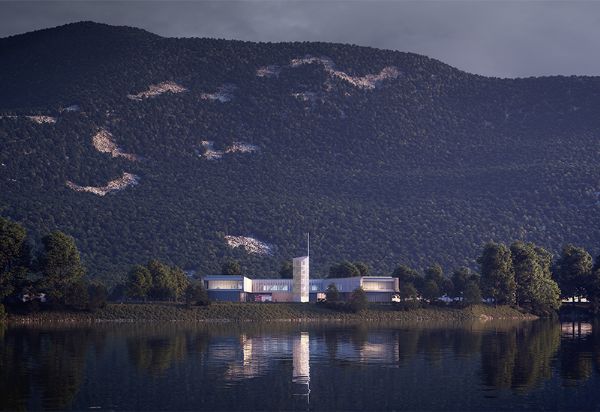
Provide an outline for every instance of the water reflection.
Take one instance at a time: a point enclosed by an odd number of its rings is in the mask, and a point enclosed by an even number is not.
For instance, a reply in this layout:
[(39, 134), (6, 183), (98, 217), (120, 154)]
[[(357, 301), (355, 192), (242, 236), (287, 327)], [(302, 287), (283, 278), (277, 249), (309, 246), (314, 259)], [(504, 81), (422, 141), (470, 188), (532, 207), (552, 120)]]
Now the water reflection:
[(295, 391), (293, 395), (306, 396), (306, 401), (309, 402), (310, 388), (310, 359), (309, 332), (300, 332), (300, 334), (294, 337), (292, 359), (293, 357), (293, 364), (292, 381), (295, 385)]
[(72, 402), (84, 378), (85, 364), (85, 356), (89, 349), (93, 347), (96, 354), (102, 354), (106, 337), (102, 331), (85, 328), (48, 330), (36, 329), (9, 329), (5, 332), (0, 349), (0, 410), (50, 409), (63, 409)]
[(600, 382), (600, 323), (563, 323), (539, 321), (522, 323), (482, 323), (454, 325), (386, 325), (368, 326), (236, 325), (205, 326), (177, 324), (102, 325), (91, 327), (51, 328), (11, 327), (0, 331), (0, 410), (85, 409), (98, 406), (113, 409), (382, 409), (442, 409), (453, 405), (453, 409), (493, 409), (510, 407), (511, 399), (521, 410), (524, 399), (544, 394), (536, 402), (546, 402), (550, 409), (560, 408), (559, 389), (577, 387), (579, 407), (594, 408), (595, 395), (582, 396), (587, 381)]

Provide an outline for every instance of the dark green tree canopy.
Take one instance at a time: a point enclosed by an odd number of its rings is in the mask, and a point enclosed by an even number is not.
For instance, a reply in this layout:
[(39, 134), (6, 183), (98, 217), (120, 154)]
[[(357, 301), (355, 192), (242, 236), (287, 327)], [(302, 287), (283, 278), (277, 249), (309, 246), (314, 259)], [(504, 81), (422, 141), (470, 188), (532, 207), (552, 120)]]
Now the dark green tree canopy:
[(224, 263), (221, 270), (221, 273), (225, 275), (241, 275), (242, 271), (240, 263), (236, 261), (229, 260)]
[(293, 276), (293, 262), (290, 260), (285, 260), (282, 264), (280, 269), (279, 272), (280, 277), (284, 279), (291, 279)]
[(360, 262), (355, 262), (354, 265), (357, 269), (359, 273), (360, 276), (368, 276), (370, 269), (368, 265), (368, 264), (358, 261)]
[(350, 297), (349, 303), (351, 308), (355, 312), (359, 312), (368, 308), (369, 302), (366, 293), (361, 286), (353, 291)]
[(26, 273), (26, 269), (30, 262), (30, 254), (26, 239), (27, 234), (24, 228), (19, 224), (4, 218), (0, 217), (0, 303), (7, 296), (13, 293)]
[(335, 302), (339, 301), (340, 297), (339, 292), (335, 284), (334, 283), (330, 283), (327, 288), (325, 293), (327, 302)]
[(149, 293), (153, 286), (153, 280), (151, 272), (149, 271), (147, 267), (140, 265), (135, 265), (130, 271), (127, 286), (127, 293), (129, 297), (141, 299), (146, 299)]
[(484, 297), (493, 299), (498, 304), (515, 304), (516, 300), (516, 284), (510, 249), (505, 244), (499, 243), (487, 243), (484, 247), (482, 254), (478, 259), (481, 275), (481, 284)]
[(554, 269), (555, 278), (557, 279), (563, 297), (568, 297), (585, 296), (585, 286), (588, 278), (592, 273), (592, 268), (593, 264), (591, 255), (583, 248), (569, 244), (564, 246), (559, 257), (556, 262)]
[(557, 283), (553, 280), (551, 270), (552, 258), (552, 254), (540, 247), (532, 243), (514, 242), (510, 247), (516, 285), (516, 303), (520, 306), (532, 311), (540, 313), (558, 309), (560, 305), (560, 292)]
[(51, 299), (56, 303), (62, 303), (66, 291), (79, 290), (78, 285), (69, 290), (69, 286), (81, 282), (85, 273), (85, 270), (81, 262), (80, 255), (73, 237), (67, 235), (59, 231), (56, 231), (42, 238), (43, 249), (38, 258), (38, 266), (43, 278), (42, 281), (42, 286), (47, 292)]
[(468, 268), (462, 267), (453, 272), (451, 277), (453, 288), (451, 296), (457, 298), (463, 297), (466, 287), (469, 282), (476, 283), (474, 284), (479, 285), (479, 275), (475, 273)]
[(329, 270), (329, 278), (338, 278), (355, 277), (360, 276), (360, 270), (352, 263), (348, 261), (344, 261), (337, 264), (331, 266)]

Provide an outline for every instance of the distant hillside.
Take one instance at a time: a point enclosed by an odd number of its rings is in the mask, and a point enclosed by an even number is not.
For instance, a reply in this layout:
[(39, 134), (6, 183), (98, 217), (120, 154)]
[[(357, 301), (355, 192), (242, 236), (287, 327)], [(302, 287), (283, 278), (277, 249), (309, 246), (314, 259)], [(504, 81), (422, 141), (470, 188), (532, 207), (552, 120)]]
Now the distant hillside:
[(37, 235), (56, 228), (75, 236), (91, 274), (114, 280), (131, 265), (155, 257), (202, 273), (218, 271), (225, 259), (239, 259), (247, 272), (259, 276), (274, 275), (284, 259), (304, 252), (304, 233), (310, 230), (314, 273), (325, 273), (329, 264), (344, 259), (367, 261), (376, 273), (385, 273), (401, 262), (421, 268), (437, 260), (447, 269), (460, 265), (472, 265), (484, 241), (532, 240), (556, 251), (565, 241), (580, 244), (597, 253), (600, 243), (600, 77), (562, 77), (498, 79), (467, 74), (435, 60), (414, 54), (329, 43), (256, 43), (224, 40), (163, 38), (138, 29), (86, 22), (0, 39), (0, 214), (21, 222)]

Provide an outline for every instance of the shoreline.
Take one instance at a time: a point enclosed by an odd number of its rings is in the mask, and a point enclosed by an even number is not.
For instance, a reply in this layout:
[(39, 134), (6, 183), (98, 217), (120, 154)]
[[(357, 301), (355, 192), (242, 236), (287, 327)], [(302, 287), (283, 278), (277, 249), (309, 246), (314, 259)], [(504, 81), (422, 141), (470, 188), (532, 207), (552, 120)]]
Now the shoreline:
[(45, 311), (28, 314), (9, 314), (7, 324), (84, 323), (121, 323), (144, 322), (195, 322), (203, 324), (222, 323), (259, 323), (263, 322), (294, 323), (311, 323), (328, 322), (335, 323), (350, 322), (354, 323), (373, 322), (413, 322), (417, 323), (506, 320), (535, 320), (539, 317), (505, 306), (493, 306), (478, 305), (462, 309), (442, 307), (431, 307), (407, 310), (398, 310), (391, 305), (375, 305), (364, 311), (358, 313), (342, 312), (314, 304), (279, 303), (272, 304), (258, 303), (214, 303), (209, 306), (188, 308), (181, 304), (162, 303), (112, 303), (94, 313), (87, 312)]

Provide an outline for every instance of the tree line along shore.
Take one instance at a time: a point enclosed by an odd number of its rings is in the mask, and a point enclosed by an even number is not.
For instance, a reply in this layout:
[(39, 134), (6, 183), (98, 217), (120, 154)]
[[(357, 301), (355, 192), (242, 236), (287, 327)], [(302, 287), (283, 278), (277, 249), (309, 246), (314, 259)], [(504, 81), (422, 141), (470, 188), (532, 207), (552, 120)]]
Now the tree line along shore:
[[(479, 318), (522, 318), (530, 316), (552, 316), (560, 307), (563, 299), (586, 298), (593, 313), (600, 312), (600, 256), (595, 261), (585, 249), (567, 244), (555, 259), (550, 252), (535, 244), (518, 241), (511, 244), (489, 243), (484, 246), (478, 259), (478, 272), (462, 267), (446, 275), (440, 265), (434, 264), (422, 271), (401, 264), (391, 272), (399, 281), (398, 302), (388, 305), (369, 305), (362, 289), (355, 289), (348, 302), (342, 302), (333, 283), (328, 287), (325, 301), (315, 304), (211, 304), (202, 281), (190, 277), (180, 268), (154, 260), (132, 267), (126, 280), (108, 290), (103, 284), (88, 279), (74, 239), (58, 230), (43, 237), (40, 245), (34, 245), (24, 228), (16, 222), (0, 217), (0, 319), (5, 319), (8, 313), (12, 319), (54, 320), (58, 318), (88, 320), (218, 320), (370, 319), (395, 320), (448, 318), (453, 320)], [(366, 264), (344, 261), (330, 267), (329, 278), (369, 275), (369, 268)], [(241, 274), (238, 262), (225, 261), (222, 268), (223, 274)], [(280, 272), (281, 277), (291, 277), (290, 262), (283, 262)]]

